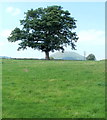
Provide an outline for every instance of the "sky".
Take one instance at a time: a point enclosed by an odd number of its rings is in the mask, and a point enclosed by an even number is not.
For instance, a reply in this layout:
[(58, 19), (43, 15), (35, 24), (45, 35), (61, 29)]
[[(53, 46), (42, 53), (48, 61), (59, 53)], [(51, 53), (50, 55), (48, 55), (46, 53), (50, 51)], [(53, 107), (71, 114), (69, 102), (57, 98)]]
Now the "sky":
[[(76, 48), (78, 50), (71, 50), (71, 48), (69, 45), (66, 49), (65, 47), (65, 51), (70, 51), (78, 53), (81, 55), (84, 55), (84, 50), (86, 54), (87, 57), (91, 53), (95, 55), (97, 60), (100, 60), (105, 58), (105, 2), (103, 1), (101, 2), (1, 2), (0, 5), (0, 56), (6, 56), (16, 58), (44, 58), (45, 54), (43, 52), (29, 48), (28, 49), (23, 51), (24, 50), (17, 51), (18, 46), (18, 42), (14, 43), (12, 43), (8, 42), (7, 38), (10, 34), (12, 30), (14, 30), (15, 27), (21, 27), (20, 24), (20, 20), (24, 19), (24, 12), (26, 12), (31, 9), (36, 9), (40, 7), (45, 7), (53, 5), (58, 5), (62, 6), (64, 10), (68, 10), (71, 14), (71, 17), (74, 17), (77, 21), (76, 23), (77, 27), (75, 30), (79, 38), (77, 43), (75, 44), (77, 45)], [(50, 55), (52, 54), (54, 53), (50, 53)]]

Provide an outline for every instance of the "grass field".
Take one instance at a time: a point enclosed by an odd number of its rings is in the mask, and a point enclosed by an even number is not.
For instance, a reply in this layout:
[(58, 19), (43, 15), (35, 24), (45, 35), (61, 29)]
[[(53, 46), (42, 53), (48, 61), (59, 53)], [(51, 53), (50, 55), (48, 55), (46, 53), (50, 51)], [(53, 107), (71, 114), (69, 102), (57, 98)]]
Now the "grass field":
[(3, 60), (2, 73), (2, 85), (3, 89), (2, 94), (3, 103), (2, 116), (4, 118), (104, 118), (105, 116), (105, 65), (104, 61), (56, 61), (34, 60)]
[(0, 59), (0, 119), (2, 119), (2, 59)]

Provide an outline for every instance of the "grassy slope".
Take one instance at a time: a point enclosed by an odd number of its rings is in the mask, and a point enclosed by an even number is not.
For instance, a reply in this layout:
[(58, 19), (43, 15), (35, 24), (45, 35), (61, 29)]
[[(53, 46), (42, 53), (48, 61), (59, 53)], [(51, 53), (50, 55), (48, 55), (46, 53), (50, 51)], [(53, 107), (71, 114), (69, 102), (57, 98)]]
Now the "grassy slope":
[(105, 100), (104, 71), (104, 61), (99, 62), (83, 61), (50, 61), (20, 60), (4, 60), (3, 63), (3, 118), (103, 118), (105, 114)]

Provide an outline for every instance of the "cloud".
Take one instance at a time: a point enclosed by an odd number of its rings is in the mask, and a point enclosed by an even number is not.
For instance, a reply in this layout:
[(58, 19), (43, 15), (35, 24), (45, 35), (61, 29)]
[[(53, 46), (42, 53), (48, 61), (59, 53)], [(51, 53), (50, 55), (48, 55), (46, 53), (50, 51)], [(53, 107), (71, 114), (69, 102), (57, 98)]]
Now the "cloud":
[(0, 37), (4, 37), (7, 38), (10, 34), (12, 30), (8, 29), (6, 29), (0, 32)]
[(77, 34), (79, 37), (79, 39), (76, 45), (77, 45), (77, 52), (81, 54), (81, 55), (85, 55), (83, 54), (85, 50), (86, 52), (86, 56), (91, 53), (92, 53), (96, 56), (97, 60), (104, 59), (105, 57), (105, 32), (104, 30), (94, 29), (90, 29), (86, 30), (82, 30), (77, 33)]
[(7, 13), (9, 13), (14, 16), (19, 15), (21, 12), (22, 11), (18, 8), (11, 7), (7, 7), (6, 10)]
[(6, 44), (2, 41), (0, 41), (0, 47), (4, 46)]
[(18, 9), (17, 7), (13, 13), (14, 16), (19, 15), (21, 11), (20, 11), (19, 7)]
[(0, 51), (2, 51), (3, 47), (7, 45), (8, 43), (7, 37), (10, 35), (11, 31), (10, 29), (5, 29), (4, 31), (3, 29), (0, 33)]
[(5, 10), (9, 13), (11, 13), (13, 11), (13, 7), (9, 7)]
[(78, 33), (79, 38), (78, 42), (80, 42), (92, 45), (92, 44), (99, 45), (103, 44), (104, 46), (105, 42), (105, 32), (103, 30), (99, 30), (91, 29), (89, 30), (83, 30)]

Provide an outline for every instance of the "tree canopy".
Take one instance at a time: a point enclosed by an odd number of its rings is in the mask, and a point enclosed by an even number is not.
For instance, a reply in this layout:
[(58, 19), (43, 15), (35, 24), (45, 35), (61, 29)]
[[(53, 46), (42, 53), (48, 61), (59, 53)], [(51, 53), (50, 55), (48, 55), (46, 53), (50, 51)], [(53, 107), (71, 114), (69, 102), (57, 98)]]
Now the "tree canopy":
[(28, 48), (27, 47), (40, 50), (43, 52), (45, 52), (46, 58), (47, 59), (49, 59), (49, 53), (50, 51), (54, 52), (56, 50), (62, 50), (60, 51), (64, 52), (64, 47), (66, 47), (69, 45), (72, 47), (70, 48), (75, 50), (76, 44), (75, 46), (75, 42), (77, 42), (78, 38), (76, 34), (77, 33), (72, 30), (76, 28), (76, 21), (73, 16), (72, 18), (70, 12), (67, 10), (62, 10), (64, 9), (60, 6), (49, 6), (46, 8), (39, 8), (34, 10), (32, 9), (27, 11), (23, 20), (20, 20), (20, 24), (23, 26), (22, 29), (16, 27), (11, 33), (8, 39), (9, 42), (13, 42), (20, 41), (18, 50), (23, 49), (23, 50)]
[(96, 60), (96, 58), (94, 54), (89, 54), (86, 58), (86, 60)]

